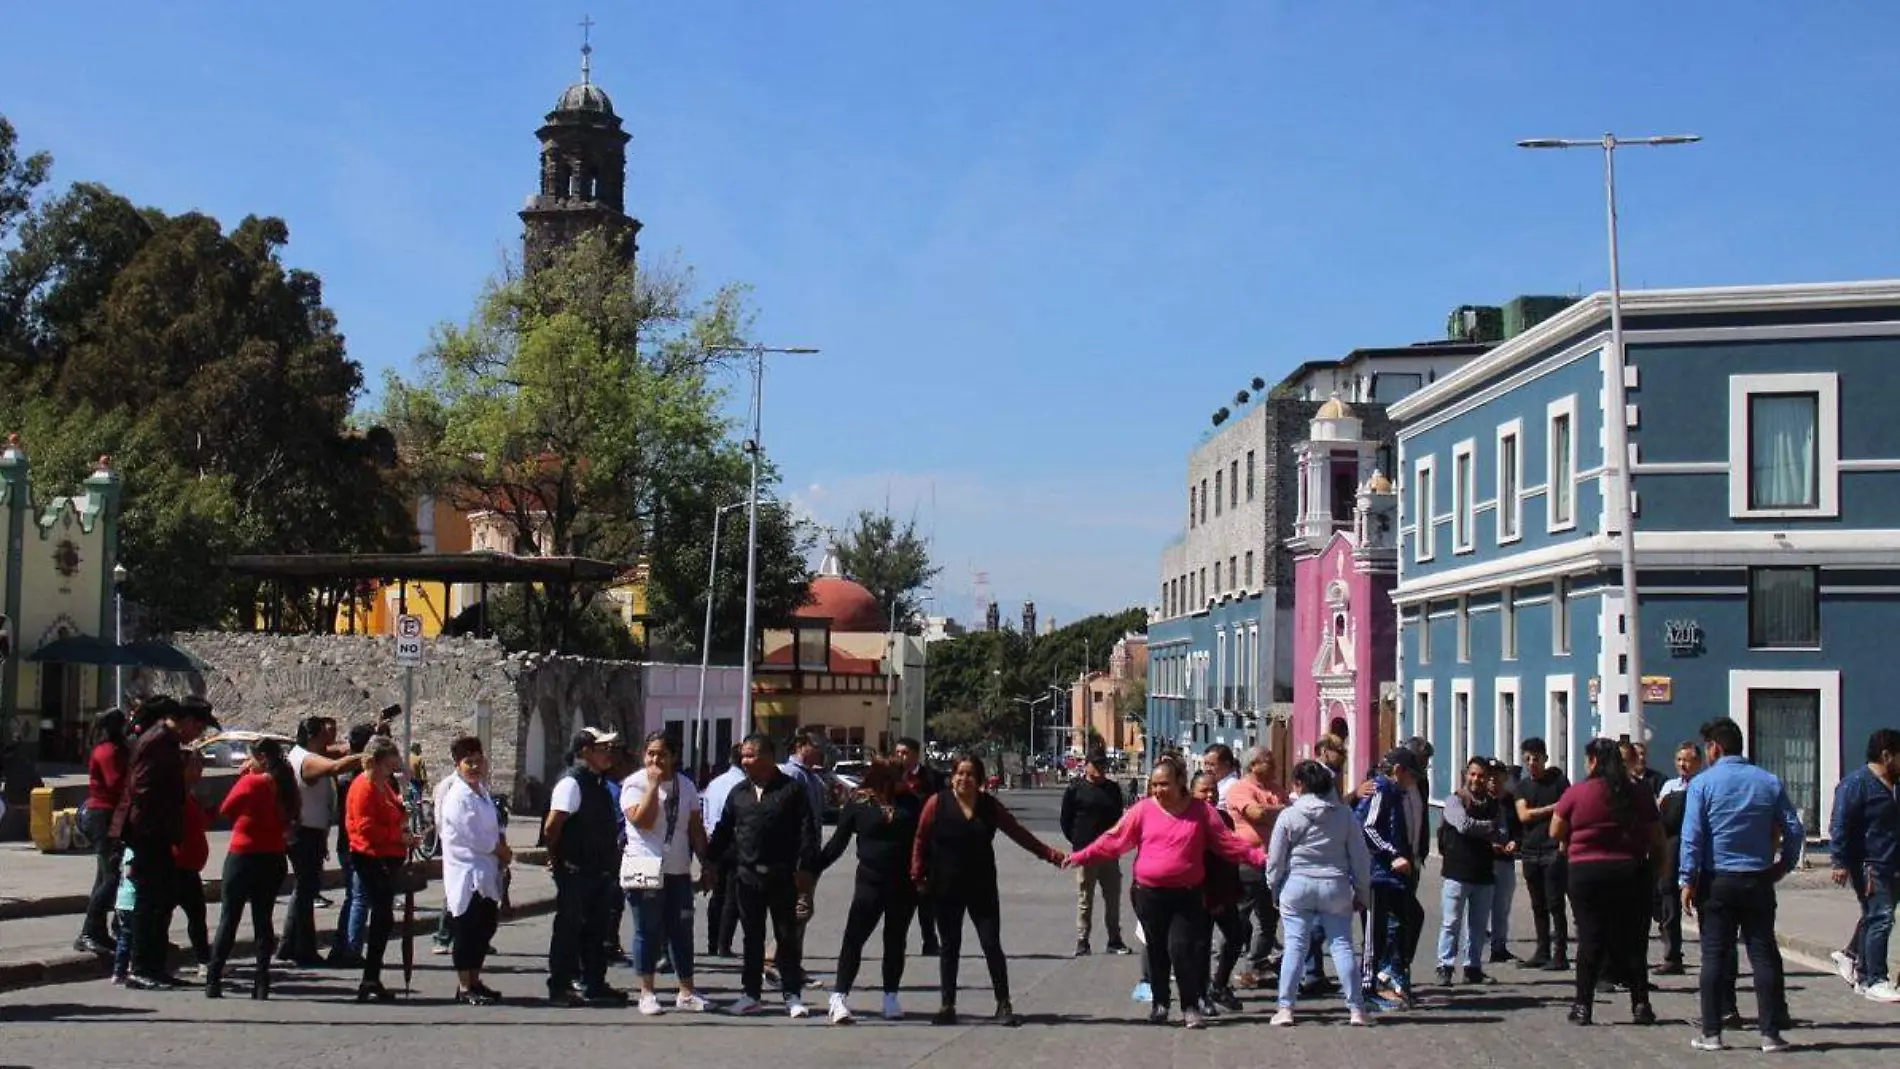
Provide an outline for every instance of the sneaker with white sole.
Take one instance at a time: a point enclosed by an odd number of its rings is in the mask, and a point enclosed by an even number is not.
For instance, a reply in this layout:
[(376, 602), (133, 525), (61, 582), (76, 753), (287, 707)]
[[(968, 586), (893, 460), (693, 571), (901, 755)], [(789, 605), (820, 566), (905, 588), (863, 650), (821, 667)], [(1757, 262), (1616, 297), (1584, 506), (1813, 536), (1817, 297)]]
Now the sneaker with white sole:
[(1720, 1035), (1711, 1036), (1707, 1035), (1701, 1035), (1692, 1040), (1692, 1049), (1700, 1051), (1720, 1051), (1726, 1049), (1726, 1044)]
[(1791, 1050), (1793, 1045), (1779, 1035), (1773, 1034), (1765, 1034), (1761, 1036), (1760, 1049), (1765, 1053), (1779, 1053)]
[(1349, 1025), (1364, 1027), (1374, 1025), (1374, 1019), (1365, 1008), (1354, 1008), (1350, 1010)]
[(800, 996), (788, 994), (785, 998), (785, 1004), (789, 1017), (795, 1019), (804, 1019), (810, 1017), (810, 1012)]
[(1900, 987), (1890, 980), (1884, 980), (1870, 986), (1864, 987), (1863, 996), (1871, 1001), (1886, 1003), (1900, 1003)]
[(704, 1013), (712, 1011), (713, 1005), (697, 993), (681, 993), (676, 996), (674, 1005), (676, 1010), (693, 1013)]
[(1849, 985), (1856, 985), (1858, 968), (1856, 960), (1845, 952), (1836, 950), (1830, 953), (1829, 958), (1833, 963), (1835, 971)]
[(834, 1025), (848, 1025), (854, 1023), (855, 1019), (849, 1007), (843, 994), (833, 992), (829, 998), (829, 1010), (828, 1014), (830, 1023)]
[(763, 1012), (765, 1008), (760, 1000), (747, 995), (743, 995), (728, 1007), (728, 1013), (737, 1016), (752, 1016)]
[(1294, 1010), (1290, 1007), (1280, 1007), (1269, 1022), (1271, 1026), (1282, 1027), (1288, 1027), (1294, 1025)]
[(898, 994), (894, 992), (887, 992), (883, 994), (882, 1017), (887, 1020), (902, 1020), (904, 1013), (900, 1003)]
[(659, 1016), (664, 1012), (661, 1002), (656, 994), (650, 992), (639, 995), (637, 1008), (639, 1013), (644, 1016)]

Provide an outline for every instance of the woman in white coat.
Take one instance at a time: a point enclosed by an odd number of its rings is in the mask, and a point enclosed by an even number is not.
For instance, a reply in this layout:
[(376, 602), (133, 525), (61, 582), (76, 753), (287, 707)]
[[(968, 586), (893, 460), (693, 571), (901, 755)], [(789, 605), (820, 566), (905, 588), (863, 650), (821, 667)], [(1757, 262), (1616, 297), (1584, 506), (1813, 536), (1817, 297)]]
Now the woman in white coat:
[(457, 1002), (472, 1005), (492, 1005), (500, 1002), (500, 995), (482, 983), (480, 973), (498, 923), (502, 889), (502, 869), (513, 856), (486, 785), (487, 764), (479, 739), (464, 736), (453, 743), (449, 752), (455, 764), (455, 781), (445, 791), (437, 816), (441, 844), (442, 872), (447, 909), (457, 922), (452, 961), (458, 978)]

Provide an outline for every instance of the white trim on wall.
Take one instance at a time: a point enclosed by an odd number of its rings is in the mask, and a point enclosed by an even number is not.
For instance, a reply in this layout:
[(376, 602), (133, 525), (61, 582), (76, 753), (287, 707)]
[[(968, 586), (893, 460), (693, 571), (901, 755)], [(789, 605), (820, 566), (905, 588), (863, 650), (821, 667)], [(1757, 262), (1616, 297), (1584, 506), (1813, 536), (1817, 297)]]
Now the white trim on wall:
[(1427, 455), (1414, 461), (1414, 478), (1411, 489), (1415, 507), (1418, 513), (1418, 530), (1414, 537), (1414, 561), (1420, 563), (1433, 561), (1435, 554), (1435, 531), (1436, 523), (1432, 509), (1436, 488), (1435, 455)]
[[(1459, 785), (1464, 764), (1472, 754), (1473, 736), (1477, 716), (1473, 699), (1474, 681), (1470, 678), (1456, 678), (1451, 681), (1451, 705), (1449, 710), (1451, 739), (1446, 761), (1441, 764), (1441, 768), (1449, 778), (1446, 782), (1453, 788)], [(1463, 700), (1462, 717), (1459, 700), (1462, 696)]]
[[(1521, 698), (1520, 680), (1516, 677), (1500, 677), (1495, 681), (1493, 719), (1493, 754), (1508, 764), (1514, 763), (1519, 755), (1519, 748), (1524, 737), (1523, 726), (1524, 713)], [(1507, 695), (1510, 700), (1512, 715), (1507, 731), (1504, 715)]]
[(1452, 502), (1453, 550), (1455, 555), (1470, 554), (1475, 548), (1475, 521), (1476, 477), (1475, 440), (1467, 438), (1453, 445)]
[[(1497, 545), (1507, 545), (1520, 541), (1523, 530), (1523, 512), (1524, 456), (1522, 430), (1522, 418), (1506, 421), (1497, 427), (1495, 445), (1495, 498), (1498, 508), (1495, 526)], [(1515, 486), (1507, 485), (1505, 477), (1505, 444), (1508, 440), (1512, 445)], [(1507, 533), (1505, 529), (1507, 516), (1511, 530)]]
[[(1579, 440), (1576, 396), (1572, 394), (1548, 403), (1546, 409), (1545, 447), (1546, 475), (1546, 517), (1548, 534), (1575, 530), (1578, 522), (1577, 475), (1579, 470), (1577, 450)], [(1566, 419), (1568, 458), (1568, 469), (1559, 472), (1555, 448), (1557, 422), (1560, 417)], [(1560, 518), (1557, 514), (1558, 494), (1554, 491), (1560, 483), (1567, 483), (1571, 489), (1567, 497), (1569, 516)]]
[[(1839, 517), (1840, 430), (1839, 425), (1839, 377), (1835, 372), (1733, 375), (1729, 376), (1728, 420), (1729, 506), (1731, 518), (1786, 518), (1801, 519)], [(1817, 503), (1815, 508), (1751, 508), (1749, 502), (1749, 399), (1754, 394), (1814, 393), (1817, 397), (1816, 451)]]
[[(1575, 675), (1570, 674), (1547, 675), (1544, 679), (1545, 704), (1543, 733), (1552, 766), (1561, 770), (1575, 783), (1573, 742), (1578, 712), (1577, 708)], [(1566, 723), (1560, 726), (1556, 719), (1556, 695), (1563, 695)]]
[[(1430, 743), (1436, 739), (1434, 700), (1434, 680), (1427, 678), (1413, 681), (1410, 713), (1413, 720), (1413, 733), (1422, 736)], [(1419, 698), (1424, 697), (1424, 709), (1420, 708)]]
[(1819, 692), (1819, 749), (1820, 765), (1819, 802), (1820, 828), (1804, 829), (1809, 836), (1824, 836), (1831, 822), (1834, 787), (1842, 779), (1841, 673), (1836, 670), (1805, 670), (1797, 671), (1733, 669), (1729, 671), (1729, 716), (1740, 726), (1745, 744), (1749, 736), (1749, 692), (1753, 690), (1813, 690)]

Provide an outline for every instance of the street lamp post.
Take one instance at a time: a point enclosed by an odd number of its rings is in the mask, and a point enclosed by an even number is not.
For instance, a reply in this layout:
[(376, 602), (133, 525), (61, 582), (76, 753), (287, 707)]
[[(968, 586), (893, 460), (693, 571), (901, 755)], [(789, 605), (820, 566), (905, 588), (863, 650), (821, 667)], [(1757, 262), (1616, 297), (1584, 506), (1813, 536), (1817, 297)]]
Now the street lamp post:
[(1701, 140), (1698, 135), (1670, 135), (1623, 139), (1607, 132), (1599, 139), (1529, 139), (1518, 142), (1519, 147), (1531, 149), (1599, 148), (1603, 151), (1610, 280), (1610, 327), (1606, 424), (1607, 443), (1613, 455), (1607, 460), (1616, 482), (1612, 514), (1617, 525), (1623, 601), (1625, 658), (1624, 689), (1630, 739), (1640, 743), (1647, 741), (1641, 679), (1638, 585), (1626, 395), (1627, 362), (1623, 343), (1618, 222), (1615, 176), (1615, 151), (1622, 146), (1654, 147), (1692, 144)]
[(754, 345), (750, 346), (711, 346), (702, 351), (708, 354), (744, 352), (751, 357), (752, 393), (749, 421), (750, 436), (743, 445), (750, 458), (750, 483), (747, 501), (747, 569), (742, 662), (742, 685), (739, 733), (741, 738), (751, 733), (753, 696), (753, 641), (756, 622), (756, 584), (757, 518), (760, 465), (764, 358), (768, 354), (809, 355), (818, 353), (819, 349), (811, 347), (772, 347)]
[[(128, 577), (128, 571), (122, 563), (115, 563), (112, 572), (115, 624), (115, 645), (124, 646), (123, 628), (123, 598), (122, 587)], [(124, 664), (115, 665), (115, 707), (123, 711), (124, 707)]]
[(688, 768), (697, 768), (696, 759), (701, 756), (700, 734), (703, 729), (710, 646), (718, 562), (719, 535), (722, 517), (727, 512), (743, 506), (747, 502), (736, 502), (715, 508), (709, 559), (709, 578), (707, 588), (702, 643), (702, 661), (699, 674), (697, 699), (691, 739), (688, 744)]

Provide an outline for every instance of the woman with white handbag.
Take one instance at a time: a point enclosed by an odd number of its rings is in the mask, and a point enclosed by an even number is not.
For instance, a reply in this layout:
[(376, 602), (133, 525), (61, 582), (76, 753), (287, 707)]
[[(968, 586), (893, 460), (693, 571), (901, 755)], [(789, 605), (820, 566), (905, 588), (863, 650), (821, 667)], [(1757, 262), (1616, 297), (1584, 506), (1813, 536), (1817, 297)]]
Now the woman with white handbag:
[(664, 732), (653, 732), (644, 740), (643, 766), (622, 783), (620, 799), (627, 818), (626, 846), (621, 869), (621, 883), (634, 919), (633, 955), (639, 975), (639, 1013), (650, 1017), (664, 1012), (655, 990), (657, 967), (664, 949), (680, 982), (673, 1007), (684, 1012), (706, 1012), (712, 1007), (694, 988), (694, 885), (691, 865), (696, 857), (706, 867), (707, 840), (696, 786), (678, 770), (670, 741)]

